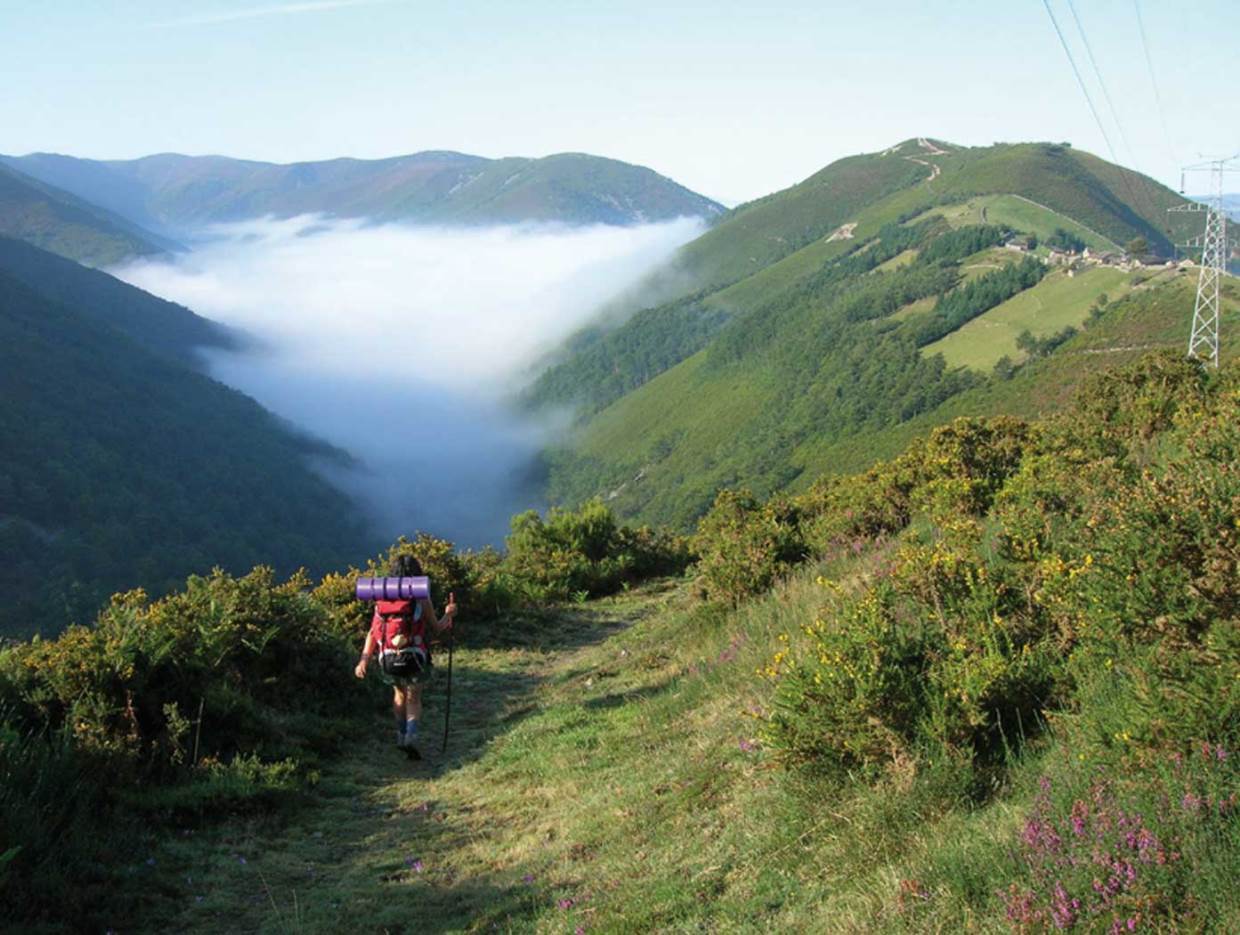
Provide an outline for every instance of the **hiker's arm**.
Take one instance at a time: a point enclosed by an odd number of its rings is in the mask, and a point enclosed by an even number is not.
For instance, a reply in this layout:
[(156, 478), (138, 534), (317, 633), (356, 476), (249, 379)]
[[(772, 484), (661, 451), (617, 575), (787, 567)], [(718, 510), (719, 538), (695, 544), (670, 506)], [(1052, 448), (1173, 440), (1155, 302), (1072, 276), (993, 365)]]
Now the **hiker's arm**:
[(452, 628), (457, 607), (454, 598), (454, 593), (450, 593), (449, 601), (444, 610), (444, 618), (440, 620), (435, 611), (433, 604), (428, 598), (425, 602), (425, 609), (428, 614), (428, 619), (437, 633), (441, 633)]
[(359, 678), (364, 678), (366, 673), (369, 660), (373, 657), (375, 648), (375, 640), (372, 632), (368, 631), (361, 657), (358, 662), (355, 668), (355, 675)]

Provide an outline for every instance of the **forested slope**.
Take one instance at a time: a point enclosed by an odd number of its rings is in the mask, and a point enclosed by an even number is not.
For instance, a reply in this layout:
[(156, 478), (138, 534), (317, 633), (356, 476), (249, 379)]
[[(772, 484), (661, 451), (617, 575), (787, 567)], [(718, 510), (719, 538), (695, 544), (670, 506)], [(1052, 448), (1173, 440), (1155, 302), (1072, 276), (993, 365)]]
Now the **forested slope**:
[(175, 247), (172, 243), (141, 229), (126, 219), (70, 193), (23, 174), (6, 165), (0, 165), (0, 235), (20, 239), (41, 248), (92, 266), (107, 266), (133, 257), (159, 254)]
[[(69, 620), (88, 620), (108, 593), (139, 586), (159, 594), (189, 573), (269, 563), (287, 572), (302, 565), (321, 569), (335, 563), (364, 541), (350, 503), (309, 469), (308, 458), (341, 459), (342, 453), (295, 435), (251, 399), (212, 380), (181, 362), (197, 339), (217, 336), (206, 321), (97, 272), (64, 270), (56, 257), (24, 263), (18, 276), (10, 273), (10, 259), (30, 260), (27, 249), (0, 244), (0, 447), (5, 453), (0, 482), (0, 634), (57, 633)], [(168, 325), (161, 330), (154, 321), (162, 315)]]
[(29, 287), (51, 301), (72, 307), (100, 323), (113, 327), (147, 349), (159, 352), (196, 366), (199, 362), (195, 349), (209, 347), (224, 348), (234, 346), (238, 338), (216, 323), (197, 315), (189, 309), (155, 296), (105, 273), (91, 269), (23, 242), (0, 236), (0, 271)]

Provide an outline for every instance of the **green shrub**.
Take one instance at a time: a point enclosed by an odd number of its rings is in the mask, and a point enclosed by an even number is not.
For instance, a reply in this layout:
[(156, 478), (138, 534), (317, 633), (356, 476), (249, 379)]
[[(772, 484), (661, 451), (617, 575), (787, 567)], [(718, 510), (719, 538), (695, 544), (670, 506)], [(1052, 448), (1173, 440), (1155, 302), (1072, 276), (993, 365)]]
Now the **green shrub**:
[(806, 556), (806, 548), (799, 529), (799, 512), (792, 502), (778, 498), (761, 505), (749, 491), (724, 490), (718, 494), (711, 509), (700, 522), (692, 541), (692, 549), (698, 556), (697, 568), (708, 597), (737, 603), (745, 596), (767, 590), (777, 578)]
[(169, 785), (137, 790), (126, 797), (126, 805), (144, 812), (168, 812), (183, 816), (201, 817), (247, 809), (265, 809), (286, 804), (295, 798), (305, 784), (306, 776), (300, 764), (291, 758), (266, 761), (253, 754), (238, 754), (225, 763), (211, 756), (202, 760), (185, 780)]
[(669, 574), (682, 570), (689, 560), (683, 540), (645, 528), (634, 530), (618, 526), (612, 511), (596, 498), (575, 511), (552, 508), (545, 518), (532, 510), (513, 517), (510, 536), (506, 539), (507, 553), (495, 571), (494, 587), (528, 602), (558, 601), (610, 593), (624, 584), (657, 574)]
[(201, 722), (195, 725), (202, 755), (229, 756), (233, 751), (314, 747), (331, 741), (313, 716), (328, 718), (348, 713), (351, 679), (347, 661), (352, 652), (323, 606), (307, 593), (308, 581), (299, 576), (277, 585), (270, 569), (259, 568), (239, 579), (218, 570), (208, 577), (190, 577), (184, 591), (152, 603), (141, 590), (115, 596), (93, 627), (72, 627), (54, 641), (32, 641), (0, 652), (0, 700), (6, 701), (16, 721), (35, 731), (68, 731), (79, 751), (100, 758), (120, 776), (169, 776), (187, 763), (187, 721), (202, 711)]
[[(861, 477), (823, 483), (802, 500), (820, 544), (850, 534), (859, 548), (903, 527), (898, 547), (873, 578), (854, 580), (849, 592), (833, 584), (818, 619), (790, 647), (781, 647), (767, 673), (779, 678), (768, 734), (772, 747), (784, 760), (821, 772), (868, 772), (899, 762), (948, 758), (984, 772), (1004, 760), (1007, 750), (1051, 720), (1084, 756), (1117, 756), (1181, 749), (1199, 740), (1233, 747), (1240, 739), (1240, 391), (1240, 367), (1209, 378), (1193, 363), (1155, 355), (1086, 388), (1078, 412), (1035, 431), (1015, 420), (959, 421)], [(748, 501), (738, 515), (749, 522), (762, 508)]]
[(998, 490), (1017, 467), (1033, 436), (1030, 427), (1021, 420), (1003, 417), (991, 419), (959, 419), (932, 432), (928, 438), (915, 441), (904, 454), (861, 475), (845, 478), (830, 477), (821, 480), (795, 501), (801, 515), (805, 539), (813, 555), (827, 555), (845, 545), (858, 546), (860, 540), (870, 540), (903, 531), (917, 510), (948, 518), (960, 512), (973, 516), (984, 514)]

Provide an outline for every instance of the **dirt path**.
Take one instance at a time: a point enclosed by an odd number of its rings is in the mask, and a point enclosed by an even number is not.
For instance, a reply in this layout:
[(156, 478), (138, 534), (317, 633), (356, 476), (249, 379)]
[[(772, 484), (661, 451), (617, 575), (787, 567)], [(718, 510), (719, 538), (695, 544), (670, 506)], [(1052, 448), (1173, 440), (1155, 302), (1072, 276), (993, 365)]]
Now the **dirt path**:
[(930, 175), (923, 181), (927, 183), (931, 182), (938, 178), (941, 173), (940, 167), (936, 164), (911, 156), (905, 156), (904, 159), (924, 166), (930, 169)]
[[(905, 160), (916, 163), (930, 169), (930, 173), (923, 183), (931, 183), (941, 175), (941, 168), (938, 164), (913, 156), (902, 156)], [(918, 138), (917, 142), (926, 155), (932, 156), (937, 155), (946, 155), (949, 151), (939, 148), (925, 138)]]

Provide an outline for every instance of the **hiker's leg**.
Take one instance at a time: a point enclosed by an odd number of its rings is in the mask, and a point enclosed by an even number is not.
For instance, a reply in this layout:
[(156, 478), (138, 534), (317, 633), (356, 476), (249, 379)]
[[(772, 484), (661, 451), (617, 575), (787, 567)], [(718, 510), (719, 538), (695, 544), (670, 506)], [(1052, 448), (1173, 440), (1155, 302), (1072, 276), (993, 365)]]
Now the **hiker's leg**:
[(421, 694), (422, 690), (421, 684), (413, 684), (406, 689), (406, 716), (405, 731), (411, 742), (417, 738), (422, 706)]
[(394, 689), (393, 712), (397, 730), (397, 744), (403, 743), (404, 736), (406, 731), (406, 709), (408, 701), (408, 695), (406, 689), (398, 685)]

